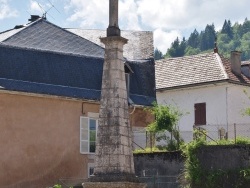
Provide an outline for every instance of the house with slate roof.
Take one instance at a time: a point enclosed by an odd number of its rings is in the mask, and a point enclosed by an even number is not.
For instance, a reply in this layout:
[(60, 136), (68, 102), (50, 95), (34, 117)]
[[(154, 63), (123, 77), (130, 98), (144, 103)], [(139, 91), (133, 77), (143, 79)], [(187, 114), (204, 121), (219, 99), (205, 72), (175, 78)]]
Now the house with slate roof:
[(237, 135), (246, 136), (250, 136), (250, 117), (244, 116), (243, 117), (242, 112), (245, 108), (250, 106), (250, 101), (244, 91), (246, 90), (250, 95), (250, 87), (249, 64), (245, 63), (241, 65), (240, 56), (240, 52), (232, 52), (230, 59), (225, 58), (217, 53), (215, 52), (202, 54), (175, 58), (169, 58), (156, 61), (155, 70), (156, 68), (156, 77), (157, 99), (158, 103), (172, 105), (178, 107), (185, 115), (182, 116), (178, 124), (179, 129), (182, 137), (185, 141), (189, 141), (193, 139), (193, 128), (201, 128), (206, 130), (212, 139), (217, 139), (221, 137), (225, 137), (234, 138), (234, 124), (236, 124)]
[[(98, 31), (81, 36), (68, 30), (61, 28), (41, 18), (26, 25), (0, 33), (0, 144), (1, 153), (0, 160), (0, 187), (12, 188), (16, 187), (35, 188), (47, 187), (69, 178), (74, 183), (82, 183), (82, 178), (87, 178), (91, 172), (94, 158), (96, 134), (98, 123), (99, 102), (100, 98), (104, 57), (104, 48), (100, 45)], [(129, 96), (130, 114), (130, 121), (133, 129), (142, 129), (154, 118), (147, 112), (143, 110), (145, 106), (151, 106), (152, 102), (156, 100), (153, 49), (153, 37), (152, 32), (134, 32), (124, 31), (129, 41), (126, 45), (124, 60)]]

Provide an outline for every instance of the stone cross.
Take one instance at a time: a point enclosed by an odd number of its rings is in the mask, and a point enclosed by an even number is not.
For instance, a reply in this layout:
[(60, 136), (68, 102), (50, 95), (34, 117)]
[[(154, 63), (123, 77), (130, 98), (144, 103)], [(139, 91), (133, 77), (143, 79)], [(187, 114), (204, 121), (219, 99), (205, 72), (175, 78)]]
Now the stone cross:
[(107, 29), (107, 34), (108, 38), (110, 36), (120, 36), (120, 31), (118, 23), (118, 0), (109, 0), (109, 27)]
[(138, 180), (135, 177), (133, 156), (132, 149), (132, 138), (128, 108), (128, 99), (126, 85), (124, 66), (123, 49), (123, 45), (127, 43), (127, 39), (120, 36), (120, 30), (118, 24), (118, 0), (110, 0), (110, 22), (107, 31), (107, 37), (100, 39), (105, 45), (105, 55), (103, 68), (102, 87), (101, 96), (97, 139), (95, 161), (94, 176), (89, 179), (93, 182), (134, 182)]

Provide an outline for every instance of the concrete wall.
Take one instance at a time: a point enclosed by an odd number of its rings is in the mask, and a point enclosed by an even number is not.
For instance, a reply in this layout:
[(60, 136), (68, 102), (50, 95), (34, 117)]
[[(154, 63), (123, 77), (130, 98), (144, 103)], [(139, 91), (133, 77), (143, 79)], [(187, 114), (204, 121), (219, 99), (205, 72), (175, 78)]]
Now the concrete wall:
[(137, 176), (139, 177), (148, 176), (156, 176), (154, 175), (163, 176), (176, 176), (180, 174), (180, 173), (184, 168), (184, 161), (183, 157), (180, 152), (164, 152), (160, 153), (159, 151), (159, 153), (139, 154), (134, 154), (135, 171)]
[[(29, 96), (18, 93), (7, 93), (1, 92), (0, 95), (0, 160), (0, 188), (40, 188), (55, 184), (61, 178), (88, 178), (88, 165), (93, 162), (93, 155), (82, 155), (79, 150), (80, 148), (80, 116), (87, 116), (88, 112), (99, 113), (99, 105), (95, 103), (89, 103), (79, 100), (71, 100), (63, 98), (43, 96)], [(149, 117), (144, 119), (151, 119), (145, 112), (138, 108), (131, 116), (132, 125), (142, 126), (146, 125), (145, 121), (137, 118), (137, 112), (140, 116)]]
[(218, 169), (225, 170), (231, 170), (243, 168), (249, 168), (250, 166), (250, 145), (229, 145), (225, 146), (208, 146), (200, 148), (197, 152), (197, 156), (200, 162), (202, 168), (206, 170), (220, 170)]

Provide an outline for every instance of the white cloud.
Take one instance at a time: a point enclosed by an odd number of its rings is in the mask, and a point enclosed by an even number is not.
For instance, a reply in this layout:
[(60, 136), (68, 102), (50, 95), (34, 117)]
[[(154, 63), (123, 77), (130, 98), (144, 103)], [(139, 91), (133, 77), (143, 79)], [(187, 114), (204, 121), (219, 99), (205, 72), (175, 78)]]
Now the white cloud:
[(134, 0), (124, 0), (120, 2), (119, 3), (119, 21), (121, 29), (126, 30), (141, 30), (141, 28), (139, 22), (139, 18), (137, 13), (138, 7)]
[(7, 0), (0, 0), (0, 20), (3, 19), (11, 17), (16, 17), (18, 14), (17, 10), (13, 9), (12, 10), (9, 4), (9, 1)]
[(176, 29), (197, 28), (204, 28), (206, 24), (214, 23), (215, 25), (219, 24), (223, 24), (224, 19), (231, 19), (231, 21), (241, 20), (250, 15), (249, 8), (249, 0), (242, 0), (238, 1), (234, 0), (229, 2), (228, 0), (211, 0), (207, 1), (203, 0), (153, 0), (138, 0), (138, 12), (142, 19), (143, 24), (146, 24), (152, 28)]
[[(97, 28), (106, 29), (108, 25), (109, 4), (109, 0), (70, 0), (64, 8), (67, 13), (72, 12), (72, 14), (68, 17), (67, 21), (70, 22), (79, 22), (81, 27), (90, 29), (91, 28)], [(137, 14), (137, 10), (138, 8), (136, 2), (133, 0), (120, 0), (119, 5), (119, 24), (121, 29), (126, 30), (137, 30), (141, 29), (139, 23), (139, 18)]]
[(42, 13), (43, 13), (43, 9), (44, 8), (40, 7), (42, 5), (39, 6), (38, 2), (36, 1), (30, 0), (30, 10), (33, 15), (33, 13), (37, 14), (37, 12)]
[(108, 1), (100, 0), (72, 0), (68, 2), (68, 4), (63, 8), (68, 12), (73, 12), (67, 20), (69, 22), (79, 22), (81, 27), (90, 29), (91, 28), (99, 26), (100, 27), (106, 28), (108, 24)]
[(165, 30), (160, 29), (156, 29), (154, 32), (154, 46), (158, 48), (158, 50), (160, 50), (164, 55), (167, 51), (167, 50), (170, 46), (173, 41), (174, 41), (178, 36), (180, 40), (182, 37), (180, 31), (176, 30), (172, 30), (168, 32), (163, 31)]
[[(189, 36), (186, 32), (193, 31), (195, 28), (199, 31), (204, 29), (206, 25), (214, 23), (216, 29), (221, 29), (225, 19), (230, 19), (233, 24), (236, 21), (242, 22), (246, 17), (250, 18), (249, 4), (249, 0), (233, 0), (229, 2), (228, 0), (151, 0), (119, 0), (119, 24), (121, 29), (126, 30), (155, 30), (155, 45), (165, 53), (166, 49), (177, 36)], [(89, 29), (91, 28), (106, 29), (108, 25), (108, 8), (109, 0), (67, 0), (64, 8), (68, 15), (67, 23), (75, 23), (80, 27)], [(160, 35), (165, 39), (159, 39)]]

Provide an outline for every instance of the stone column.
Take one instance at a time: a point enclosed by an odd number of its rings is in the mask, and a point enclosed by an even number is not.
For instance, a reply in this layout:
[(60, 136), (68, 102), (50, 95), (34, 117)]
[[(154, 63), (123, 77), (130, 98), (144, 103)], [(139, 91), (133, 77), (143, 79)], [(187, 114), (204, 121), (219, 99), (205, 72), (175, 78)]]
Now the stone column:
[(123, 46), (127, 43), (127, 39), (120, 36), (120, 30), (118, 26), (118, 0), (109, 0), (110, 6), (110, 22), (107, 31), (107, 37), (101, 38), (101, 42), (105, 44), (105, 53), (103, 69), (102, 84), (100, 107), (96, 148), (95, 161), (94, 176), (90, 177), (90, 182), (84, 183), (83, 188), (118, 188), (122, 187), (127, 188), (143, 188), (147, 185), (138, 183), (138, 180), (135, 175), (132, 148), (132, 138), (131, 129), (129, 121), (128, 102), (125, 76), (123, 52)]
[(120, 36), (120, 31), (118, 23), (118, 0), (109, 0), (109, 25), (107, 29), (107, 34), (108, 38), (110, 36)]
[(131, 130), (129, 120), (128, 106), (126, 85), (124, 68), (123, 51), (123, 46), (127, 41), (127, 39), (120, 37), (115, 36), (103, 38), (101, 40), (105, 45), (105, 57), (103, 71), (103, 76), (100, 108), (99, 117), (99, 125), (97, 139), (94, 176), (93, 181), (135, 181), (134, 168), (132, 149), (132, 145)]

